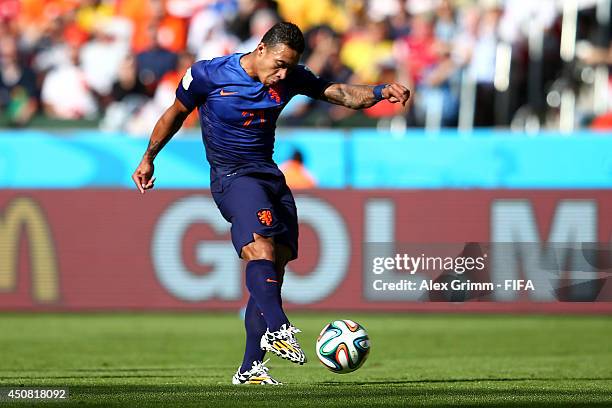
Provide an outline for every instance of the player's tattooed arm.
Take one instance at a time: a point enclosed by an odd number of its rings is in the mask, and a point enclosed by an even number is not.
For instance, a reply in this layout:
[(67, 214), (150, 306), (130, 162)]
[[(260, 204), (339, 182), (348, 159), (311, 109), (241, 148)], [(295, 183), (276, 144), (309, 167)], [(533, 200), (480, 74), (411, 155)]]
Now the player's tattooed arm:
[(158, 140), (154, 141), (150, 140), (146, 151), (144, 155), (146, 157), (152, 160), (154, 159), (159, 152), (163, 146), (162, 145), (162, 141)]
[[(379, 102), (375, 95), (373, 86), (344, 84), (334, 83), (327, 87), (323, 94), (323, 99), (328, 102), (354, 109), (362, 109), (370, 107)], [(410, 97), (410, 92), (404, 85), (393, 83), (384, 87), (382, 91), (382, 99), (386, 99), (393, 103), (402, 103), (404, 106)]]
[(157, 155), (168, 142), (181, 127), (184, 121), (191, 112), (177, 99), (176, 99), (172, 106), (169, 107), (163, 114), (157, 122), (152, 133), (148, 146), (143, 158), (153, 161)]
[(144, 194), (145, 190), (153, 188), (155, 179), (153, 176), (154, 168), (153, 162), (156, 156), (180, 128), (187, 117), (192, 110), (186, 108), (177, 98), (173, 105), (167, 109), (157, 122), (150, 138), (148, 146), (139, 165), (132, 175), (132, 178), (140, 192)]

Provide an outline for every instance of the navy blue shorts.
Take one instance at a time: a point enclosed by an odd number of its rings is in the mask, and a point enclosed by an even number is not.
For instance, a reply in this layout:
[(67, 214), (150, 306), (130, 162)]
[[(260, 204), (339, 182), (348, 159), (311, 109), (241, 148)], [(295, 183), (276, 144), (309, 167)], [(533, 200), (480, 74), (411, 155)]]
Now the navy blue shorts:
[(296, 205), (292, 194), (285, 181), (284, 177), (261, 173), (238, 175), (230, 180), (224, 180), (222, 192), (212, 192), (213, 197), (223, 217), (232, 224), (231, 229), (231, 236), (234, 247), (239, 257), (244, 246), (254, 241), (253, 233), (268, 237), (274, 237), (275, 243), (282, 244), (288, 247), (291, 251), (291, 260), (296, 259), (298, 252), (298, 223)]

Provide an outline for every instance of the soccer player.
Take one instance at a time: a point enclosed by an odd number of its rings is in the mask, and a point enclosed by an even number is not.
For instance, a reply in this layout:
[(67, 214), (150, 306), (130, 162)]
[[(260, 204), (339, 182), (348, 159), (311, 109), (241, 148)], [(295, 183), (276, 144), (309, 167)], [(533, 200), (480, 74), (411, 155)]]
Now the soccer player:
[(332, 83), (318, 77), (298, 62), (305, 46), (302, 32), (293, 23), (281, 22), (272, 27), (264, 36), (254, 51), (244, 54), (236, 54), (197, 62), (188, 69), (177, 88), (175, 101), (158, 120), (152, 133), (147, 150), (132, 177), (141, 193), (154, 187), (154, 159), (179, 128), (193, 109), (198, 109), (207, 159), (210, 164), (211, 193), (222, 215), (231, 225), (231, 237), (238, 256), (246, 261), (246, 285), (250, 295), (245, 313), (246, 348), (242, 364), (232, 379), (233, 384), (281, 384), (269, 375), (263, 357), (267, 351), (298, 364), (306, 363), (306, 357), (294, 335), (300, 331), (291, 324), (282, 307), (281, 290), (285, 265), (298, 256), (298, 222), (295, 202), (282, 174), (272, 159), (276, 121), (283, 108), (295, 94), (301, 94), (355, 109), (367, 108), (384, 99), (394, 103), (406, 103), (410, 95), (408, 88), (396, 83), (373, 86)]

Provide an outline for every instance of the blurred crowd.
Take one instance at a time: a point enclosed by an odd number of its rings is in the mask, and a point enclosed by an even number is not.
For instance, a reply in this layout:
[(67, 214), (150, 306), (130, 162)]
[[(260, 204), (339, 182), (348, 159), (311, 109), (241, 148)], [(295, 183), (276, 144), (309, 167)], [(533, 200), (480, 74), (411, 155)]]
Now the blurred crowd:
[[(562, 1), (553, 0), (216, 0), (0, 0), (0, 109), (4, 125), (23, 126), (40, 116), (56, 120), (92, 120), (105, 130), (119, 130), (134, 134), (147, 134), (163, 110), (173, 102), (175, 88), (186, 69), (195, 61), (254, 49), (265, 32), (279, 20), (293, 21), (305, 32), (307, 47), (302, 61), (316, 73), (333, 81), (373, 84), (397, 81), (407, 84), (416, 95), (406, 108), (383, 102), (361, 113), (304, 98), (294, 98), (282, 120), (289, 125), (341, 125), (400, 120), (413, 127), (435, 123), (441, 126), (457, 126), (463, 104), (473, 104), (472, 120), (475, 126), (507, 126), (524, 110), (541, 117), (556, 101), (547, 96), (561, 77), (571, 84), (578, 66), (607, 66), (611, 61), (609, 25), (601, 25), (596, 15), (596, 0), (575, 0), (580, 4), (576, 42), (582, 44), (575, 60), (565, 61), (560, 57)], [(471, 93), (465, 91), (467, 82), (473, 85)], [(188, 124), (197, 123), (193, 115)]]

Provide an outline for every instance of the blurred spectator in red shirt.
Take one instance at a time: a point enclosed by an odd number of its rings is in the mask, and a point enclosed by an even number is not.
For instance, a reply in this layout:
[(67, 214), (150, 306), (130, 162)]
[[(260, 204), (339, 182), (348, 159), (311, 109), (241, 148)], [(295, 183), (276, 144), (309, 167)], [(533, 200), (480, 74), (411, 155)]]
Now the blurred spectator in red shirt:
[[(396, 116), (405, 112), (408, 106), (403, 106), (400, 104), (393, 104), (387, 100), (383, 100), (371, 107), (364, 110), (364, 114), (373, 118), (387, 118)], [(393, 59), (379, 65), (380, 74), (379, 81), (381, 83), (403, 82), (398, 77), (398, 73)]]
[[(414, 99), (410, 102), (415, 106), (410, 112), (409, 120), (411, 124), (418, 126), (454, 126), (456, 122), (458, 113), (458, 92), (453, 85), (453, 76), (457, 70), (451, 59), (450, 32), (454, 27), (454, 16), (443, 3), (438, 10), (439, 17), (437, 21), (433, 12), (424, 12), (413, 16), (410, 34), (396, 42), (396, 56), (402, 65), (409, 82), (413, 84), (415, 91)], [(442, 38), (436, 37), (436, 27)]]
[(428, 13), (424, 13), (413, 16), (411, 23), (411, 30), (409, 35), (397, 41), (395, 49), (396, 57), (400, 63), (404, 66), (413, 84), (419, 85), (425, 75), (425, 71), (439, 62), (438, 42), (434, 34), (434, 22), (433, 15)]
[(597, 117), (593, 120), (590, 126), (591, 129), (598, 131), (608, 131), (612, 130), (612, 112), (611, 112), (604, 114)]

